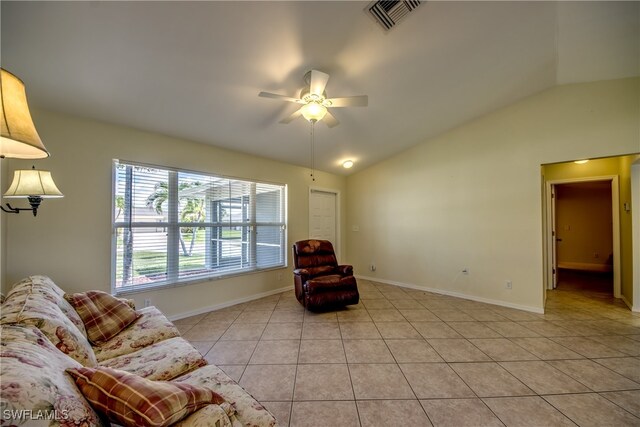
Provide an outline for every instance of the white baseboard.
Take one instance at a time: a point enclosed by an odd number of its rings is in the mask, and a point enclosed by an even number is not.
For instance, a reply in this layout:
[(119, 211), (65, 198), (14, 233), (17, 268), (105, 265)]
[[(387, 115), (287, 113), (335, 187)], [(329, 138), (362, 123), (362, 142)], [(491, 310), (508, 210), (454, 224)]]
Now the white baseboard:
[(173, 321), (197, 315), (221, 309), (238, 304), (247, 302), (294, 289), (292, 285), (284, 287), (237, 299), (214, 305), (204, 307), (194, 310), (174, 315), (168, 317), (169, 320)]
[(598, 272), (603, 272), (601, 273), (609, 272), (613, 272), (613, 265), (598, 263), (592, 263), (570, 262), (558, 262), (558, 268), (563, 269), (577, 270), (581, 271)]
[(435, 293), (474, 301), (496, 305), (540, 314), (544, 314), (544, 309), (542, 308), (511, 303), (504, 301), (490, 299), (441, 289), (433, 288), (411, 284), (372, 277), (357, 275), (355, 277), (362, 279), (380, 283), (386, 284), (417, 290)]

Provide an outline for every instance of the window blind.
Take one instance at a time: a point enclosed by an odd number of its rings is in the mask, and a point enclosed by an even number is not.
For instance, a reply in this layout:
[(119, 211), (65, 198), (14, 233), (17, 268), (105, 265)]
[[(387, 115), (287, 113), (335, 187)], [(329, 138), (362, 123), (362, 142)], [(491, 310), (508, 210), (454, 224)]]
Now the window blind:
[(180, 170), (116, 161), (114, 167), (113, 223), (114, 232), (112, 284), (116, 292), (167, 285), (205, 278), (219, 277), (286, 266), (286, 186)]

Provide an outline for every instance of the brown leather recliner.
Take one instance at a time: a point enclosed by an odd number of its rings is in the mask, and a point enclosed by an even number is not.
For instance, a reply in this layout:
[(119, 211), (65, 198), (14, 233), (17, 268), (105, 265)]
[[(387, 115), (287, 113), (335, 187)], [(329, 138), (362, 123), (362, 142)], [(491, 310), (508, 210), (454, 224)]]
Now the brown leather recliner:
[(324, 310), (352, 304), (357, 304), (359, 300), (359, 295), (356, 281), (353, 275), (353, 269), (351, 265), (338, 265), (332, 244), (325, 240), (306, 240), (297, 242), (293, 246), (295, 294), (299, 302), (308, 309), (314, 311)]

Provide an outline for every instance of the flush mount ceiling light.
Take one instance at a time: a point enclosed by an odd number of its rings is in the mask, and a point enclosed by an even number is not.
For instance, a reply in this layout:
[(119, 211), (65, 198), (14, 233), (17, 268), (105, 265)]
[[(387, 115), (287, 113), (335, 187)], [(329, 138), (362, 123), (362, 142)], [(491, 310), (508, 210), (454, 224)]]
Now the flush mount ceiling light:
[(576, 164), (584, 164), (590, 161), (588, 159), (584, 159), (582, 160), (577, 160), (573, 162)]
[(15, 208), (7, 203), (7, 208), (0, 206), (1, 210), (8, 213), (19, 213), (20, 211), (31, 210), (36, 217), (38, 208), (44, 198), (60, 198), (64, 196), (57, 187), (53, 180), (49, 171), (36, 170), (35, 167), (30, 170), (15, 170), (13, 180), (9, 188), (4, 195), (5, 198), (27, 198), (31, 208)]
[(12, 73), (0, 68), (0, 110), (1, 124), (0, 147), (0, 158), (11, 158), (30, 159), (47, 158), (49, 154), (38, 135), (29, 111), (24, 83)]
[(354, 163), (352, 160), (347, 160), (342, 163), (343, 168), (348, 169), (352, 167), (353, 167)]

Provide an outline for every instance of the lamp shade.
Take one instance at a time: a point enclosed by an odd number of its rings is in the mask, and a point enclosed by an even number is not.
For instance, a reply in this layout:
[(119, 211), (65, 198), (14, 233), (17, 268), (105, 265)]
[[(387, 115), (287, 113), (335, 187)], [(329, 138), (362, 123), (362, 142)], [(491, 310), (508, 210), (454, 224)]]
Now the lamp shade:
[(57, 187), (53, 180), (49, 171), (30, 169), (32, 170), (15, 170), (13, 180), (9, 188), (3, 196), (7, 198), (18, 198), (32, 196), (38, 196), (42, 198), (59, 198), (64, 196)]
[(36, 130), (29, 111), (24, 84), (18, 77), (0, 67), (0, 112), (1, 124), (0, 147), (0, 157), (29, 159), (46, 158), (49, 154), (43, 144)]
[(320, 121), (326, 115), (327, 111), (326, 107), (321, 104), (315, 102), (311, 102), (301, 107), (301, 112), (304, 118), (309, 121)]

